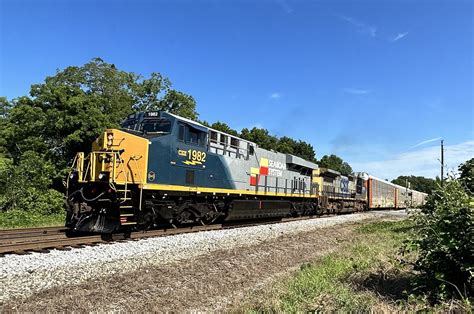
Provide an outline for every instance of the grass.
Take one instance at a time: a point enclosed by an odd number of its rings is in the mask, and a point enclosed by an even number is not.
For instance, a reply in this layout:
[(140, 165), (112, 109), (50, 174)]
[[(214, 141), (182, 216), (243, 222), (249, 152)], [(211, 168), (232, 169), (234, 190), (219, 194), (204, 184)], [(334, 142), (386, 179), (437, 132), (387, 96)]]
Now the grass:
[(0, 229), (21, 228), (35, 227), (56, 226), (60, 226), (64, 225), (65, 213), (46, 214), (35, 212), (30, 212), (18, 210), (12, 210), (10, 211), (0, 212)]
[(302, 266), (293, 277), (276, 284), (269, 292), (256, 303), (244, 306), (245, 311), (256, 312), (288, 312), (329, 311), (356, 312), (381, 311), (385, 312), (400, 311), (443, 311), (455, 308), (463, 310), (467, 310), (463, 305), (456, 302), (431, 306), (421, 297), (411, 295), (412, 286), (411, 282), (416, 274), (407, 266), (402, 266), (398, 259), (398, 251), (409, 232), (413, 232), (413, 227), (411, 221), (406, 220), (397, 222), (390, 221), (367, 223), (356, 228), (357, 235), (350, 244), (335, 252), (313, 262)]

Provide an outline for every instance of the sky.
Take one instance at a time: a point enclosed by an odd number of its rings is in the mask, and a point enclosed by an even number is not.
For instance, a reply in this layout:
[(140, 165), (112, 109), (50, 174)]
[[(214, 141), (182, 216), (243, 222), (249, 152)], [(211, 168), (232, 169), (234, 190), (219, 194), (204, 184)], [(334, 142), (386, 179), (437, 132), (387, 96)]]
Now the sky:
[(106, 1), (0, 0), (0, 95), (9, 99), (28, 94), (31, 84), (39, 83), (59, 69), (72, 65), (82, 65), (95, 57), (99, 57), (123, 70), (148, 76), (153, 72), (159, 72), (170, 79), (174, 88), (192, 95), (196, 100), (200, 119), (210, 122), (222, 121), (239, 130), (245, 127), (264, 127), (277, 136), (288, 136), (309, 142), (314, 146), (318, 159), (327, 154), (336, 154), (350, 163), (355, 171), (365, 171), (381, 178), (392, 179), (400, 175), (418, 175), (433, 177), (439, 174), (439, 144), (441, 137), (445, 141), (447, 169), (454, 172), (460, 163), (474, 156), (474, 99), (473, 95), (474, 59), (474, 3), (467, 0), (330, 1), (248, 0)]

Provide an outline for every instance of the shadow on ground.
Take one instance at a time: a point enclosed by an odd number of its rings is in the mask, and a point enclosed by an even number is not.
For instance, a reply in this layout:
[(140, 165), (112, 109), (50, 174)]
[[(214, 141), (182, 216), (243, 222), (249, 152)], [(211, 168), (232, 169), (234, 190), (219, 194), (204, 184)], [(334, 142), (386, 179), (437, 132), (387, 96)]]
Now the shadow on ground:
[(379, 269), (378, 271), (359, 277), (354, 280), (355, 287), (357, 290), (370, 291), (388, 301), (395, 301), (407, 298), (407, 294), (414, 288), (413, 283), (415, 276), (409, 272), (403, 271), (396, 269)]

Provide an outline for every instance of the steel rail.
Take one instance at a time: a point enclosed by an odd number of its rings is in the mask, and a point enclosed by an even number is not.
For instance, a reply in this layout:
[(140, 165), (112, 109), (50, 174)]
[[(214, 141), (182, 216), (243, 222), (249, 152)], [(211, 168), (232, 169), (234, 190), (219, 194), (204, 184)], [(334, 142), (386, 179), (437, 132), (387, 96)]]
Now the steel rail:
[(326, 215), (322, 216), (309, 216), (259, 221), (251, 221), (222, 224), (217, 224), (201, 226), (195, 226), (176, 228), (161, 229), (145, 231), (136, 231), (127, 235), (122, 233), (115, 234), (109, 239), (105, 239), (99, 235), (72, 237), (67, 237), (65, 232), (67, 229), (63, 227), (56, 227), (34, 228), (16, 229), (0, 230), (0, 257), (9, 254), (24, 254), (31, 251), (35, 252), (45, 252), (54, 249), (66, 250), (72, 247), (79, 247), (104, 243), (113, 243), (121, 240), (130, 241), (148, 238), (183, 234), (187, 233), (218, 230), (223, 230), (263, 225), (274, 224), (313, 219), (326, 218), (334, 217), (336, 215)]
[(10, 235), (20, 235), (41, 234), (47, 234), (63, 232), (67, 228), (63, 226), (54, 226), (52, 227), (45, 227), (23, 228), (1, 229), (0, 230), (0, 239), (7, 237)]
[(45, 238), (40, 238), (36, 237), (28, 242), (26, 237), (23, 241), (0, 240), (0, 255), (4, 255), (10, 253), (22, 254), (31, 251), (45, 251), (51, 249), (67, 249), (70, 247), (92, 245), (102, 243), (113, 243), (118, 240), (135, 240), (154, 237), (173, 235), (195, 232), (215, 230), (222, 230), (222, 225), (218, 225), (200, 226), (196, 226), (180, 228), (164, 229), (134, 232), (128, 237), (123, 234), (113, 234), (111, 240), (105, 240), (100, 235), (86, 236), (82, 236), (73, 238), (69, 238), (64, 234), (57, 235)]

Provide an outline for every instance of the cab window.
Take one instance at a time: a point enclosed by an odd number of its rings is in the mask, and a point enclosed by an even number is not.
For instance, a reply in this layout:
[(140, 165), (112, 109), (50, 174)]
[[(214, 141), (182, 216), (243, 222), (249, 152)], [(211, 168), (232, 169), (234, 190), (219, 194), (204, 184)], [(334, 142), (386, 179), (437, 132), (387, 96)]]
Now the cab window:
[(214, 131), (210, 131), (210, 141), (213, 142), (217, 143), (218, 133)]
[(182, 141), (185, 141), (186, 143), (196, 145), (203, 146), (205, 145), (206, 137), (207, 133), (200, 130), (196, 129), (191, 126), (182, 124), (180, 122), (179, 126), (179, 130), (178, 139)]
[(185, 126), (181, 123), (179, 123), (179, 131), (178, 138), (180, 141), (184, 141), (185, 139)]
[(138, 128), (138, 124), (136, 119), (132, 118), (129, 118), (121, 124), (121, 128), (126, 129), (132, 130), (136, 130)]
[(223, 134), (220, 134), (220, 144), (225, 145), (223, 146), (227, 145), (227, 136)]
[(199, 140), (200, 134), (201, 132), (198, 131), (192, 128), (189, 128), (188, 133), (188, 142), (192, 144), (200, 144)]
[(235, 148), (239, 148), (239, 140), (237, 138), (231, 137), (231, 139), (230, 143), (231, 147)]
[(171, 129), (171, 121), (165, 118), (160, 118), (158, 119), (147, 119), (142, 122), (142, 131), (143, 133), (152, 134), (169, 134)]

